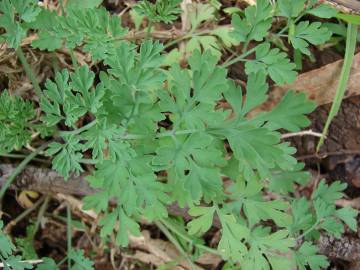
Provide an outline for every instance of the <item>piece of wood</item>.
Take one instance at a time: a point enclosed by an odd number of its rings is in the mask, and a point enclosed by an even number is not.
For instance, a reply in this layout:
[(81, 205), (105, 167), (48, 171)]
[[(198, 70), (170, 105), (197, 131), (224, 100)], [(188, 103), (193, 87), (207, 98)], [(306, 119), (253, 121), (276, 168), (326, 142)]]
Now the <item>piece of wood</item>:
[(360, 2), (357, 0), (326, 0), (325, 2), (333, 6), (343, 12), (348, 13), (360, 13)]

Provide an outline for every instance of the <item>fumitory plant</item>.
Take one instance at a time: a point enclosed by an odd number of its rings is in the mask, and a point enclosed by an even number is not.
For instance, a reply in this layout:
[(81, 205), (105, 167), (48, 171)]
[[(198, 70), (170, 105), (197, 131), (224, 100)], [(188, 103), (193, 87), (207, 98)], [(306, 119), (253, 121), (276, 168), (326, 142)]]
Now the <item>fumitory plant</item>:
[[(94, 168), (86, 179), (97, 192), (84, 198), (85, 207), (96, 211), (100, 216), (100, 235), (105, 243), (114, 239), (118, 246), (127, 247), (130, 235), (141, 235), (139, 221), (143, 218), (164, 227), (182, 241), (192, 246), (186, 253), (193, 256), (209, 250), (226, 260), (228, 269), (320, 269), (328, 265), (327, 257), (319, 254), (316, 242), (322, 232), (339, 238), (344, 231), (344, 225), (355, 231), (357, 211), (349, 207), (335, 208), (335, 200), (341, 198), (346, 185), (338, 181), (328, 185), (322, 180), (309, 198), (294, 194), (295, 187), (305, 185), (310, 177), (293, 155), (297, 150), (281, 138), (281, 131), (296, 132), (311, 124), (306, 115), (315, 109), (315, 105), (302, 94), (290, 90), (272, 110), (253, 114), (254, 109), (266, 101), (269, 83), (281, 85), (293, 82), (297, 75), (290, 51), (306, 57), (311, 55), (311, 46), (323, 44), (331, 38), (332, 32), (320, 22), (311, 22), (305, 19), (311, 16), (330, 18), (336, 15), (335, 10), (314, 0), (279, 0), (275, 3), (265, 0), (258, 0), (256, 5), (247, 7), (243, 13), (233, 12), (231, 26), (202, 32), (202, 23), (216, 19), (215, 8), (202, 4), (194, 9), (209, 12), (191, 14), (191, 34), (178, 39), (188, 44), (186, 66), (174, 61), (168, 65), (164, 65), (169, 49), (176, 49), (177, 43), (164, 44), (151, 38), (151, 27), (160, 22), (170, 23), (176, 20), (181, 12), (178, 0), (141, 1), (133, 7), (134, 11), (148, 19), (148, 36), (139, 42), (127, 40), (129, 29), (122, 27), (120, 17), (109, 13), (98, 1), (70, 1), (64, 6), (61, 0), (61, 13), (42, 8), (35, 0), (1, 0), (0, 5), (0, 27), (4, 30), (1, 38), (11, 50), (15, 50), (36, 90), (36, 97), (28, 101), (3, 89), (0, 98), (0, 153), (9, 153), (20, 150), (27, 145), (42, 145), (31, 154), (46, 155), (51, 159), (51, 167), (67, 181), (71, 176), (85, 172), (84, 163)], [(57, 71), (54, 76), (39, 84), (24, 56), (21, 46), (22, 41), (29, 33), (37, 33), (31, 44), (33, 49), (50, 52), (63, 48), (73, 56), (73, 67)], [(32, 265), (21, 261), (9, 237), (2, 233), (0, 237), (0, 258), (6, 269), (30, 269)], [(240, 86), (228, 76), (228, 66), (242, 61), (247, 75), (246, 87)], [(71, 249), (69, 255), (71, 269), (93, 269), (92, 262), (85, 258), (81, 250)], [(201, 238), (215, 222), (220, 226), (221, 237), (216, 249), (209, 248)], [(169, 206), (174, 204), (186, 210), (193, 218), (185, 225), (172, 217)], [(93, 62), (102, 67), (97, 74), (91, 66), (78, 64), (74, 55), (75, 49), (88, 54)], [(221, 53), (235, 44), (241, 46), (243, 52), (222, 62)], [(59, 269), (55, 262), (47, 257), (36, 269)], [(287, 21), (283, 29), (272, 29), (274, 17)], [(215, 48), (205, 41), (204, 36), (218, 39)], [(28, 159), (16, 173), (26, 166)]]

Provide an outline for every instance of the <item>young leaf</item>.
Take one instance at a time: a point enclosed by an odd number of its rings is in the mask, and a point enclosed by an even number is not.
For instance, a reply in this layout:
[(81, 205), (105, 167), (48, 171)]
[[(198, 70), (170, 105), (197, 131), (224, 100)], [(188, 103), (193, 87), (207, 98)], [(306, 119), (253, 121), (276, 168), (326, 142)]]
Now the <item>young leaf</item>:
[[(73, 49), (77, 46), (84, 45), (83, 50), (90, 53), (94, 60), (105, 59), (118, 43), (122, 43), (121, 38), (126, 34), (127, 30), (121, 26), (121, 20), (119, 16), (109, 14), (105, 8), (69, 8), (64, 16), (58, 16), (54, 13), (48, 12), (42, 12), (41, 16), (38, 16), (37, 20), (30, 26), (40, 30), (38, 38), (32, 42), (32, 46), (44, 50), (52, 51), (61, 47), (62, 43), (69, 49)], [(53, 43), (49, 42), (52, 37)], [(80, 2), (86, 4), (85, 0)]]
[(210, 20), (214, 18), (215, 8), (209, 4), (197, 3), (193, 3), (189, 8), (189, 16), (192, 28), (192, 32), (193, 31), (203, 22)]
[(324, 255), (319, 255), (317, 254), (318, 250), (319, 249), (315, 246), (308, 242), (304, 242), (299, 249), (299, 250), (294, 253), (294, 258), (295, 256), (296, 263), (299, 268), (299, 270), (306, 270), (308, 265), (308, 268), (309, 266), (311, 270), (320, 270), (328, 267), (329, 263)]
[(210, 228), (213, 222), (213, 217), (215, 212), (215, 208), (213, 207), (194, 207), (189, 210), (189, 214), (193, 216), (198, 216), (198, 217), (194, 219), (187, 224), (187, 226), (189, 229), (189, 234), (193, 235), (194, 234), (202, 234), (208, 231)]
[(0, 19), (0, 27), (5, 29), (7, 31), (3, 34), (0, 37), (4, 38), (10, 48), (17, 48), (20, 46), (22, 39), (26, 37), (27, 28), (25, 22), (32, 22), (37, 16), (41, 10), (38, 5), (38, 0), (4, 0), (0, 2), (0, 12), (2, 13)]
[(67, 6), (65, 7), (72, 9), (82, 9), (93, 8), (97, 7), (101, 4), (103, 0), (87, 0), (79, 1), (75, 0), (71, 0), (67, 2)]
[(178, 15), (182, 12), (179, 6), (181, 0), (156, 0), (155, 5), (147, 0), (143, 0), (134, 7), (134, 8), (139, 14), (147, 17), (149, 21), (156, 22), (163, 22), (168, 24), (177, 19)]
[(244, 202), (244, 212), (248, 219), (249, 225), (252, 226), (256, 224), (261, 220), (268, 220), (272, 219), (278, 226), (283, 227), (287, 226), (292, 223), (291, 216), (285, 212), (289, 207), (289, 205), (283, 201), (278, 200), (268, 201), (259, 201), (253, 200), (250, 198)]
[(53, 259), (45, 257), (41, 259), (43, 260), (43, 262), (37, 265), (36, 270), (59, 270), (59, 269), (56, 263)]
[(71, 251), (69, 255), (68, 253), (69, 258), (75, 263), (72, 265), (70, 270), (94, 270), (94, 266), (93, 268), (94, 263), (90, 260), (84, 256), (84, 252), (83, 250), (79, 250), (71, 249)]
[(264, 119), (269, 122), (265, 125), (271, 130), (276, 130), (282, 128), (294, 132), (298, 131), (303, 128), (309, 125), (311, 121), (304, 115), (312, 112), (316, 107), (315, 103), (307, 100), (305, 94), (301, 93), (296, 93), (292, 91), (288, 91), (277, 106), (269, 112), (259, 115), (257, 119)]
[(309, 21), (303, 21), (298, 24), (295, 27), (294, 33), (290, 37), (290, 42), (294, 48), (299, 50), (306, 55), (310, 55), (310, 52), (308, 48), (309, 44), (318, 45), (323, 44), (330, 39), (332, 33), (327, 28), (322, 26), (321, 22), (314, 22), (310, 24)]
[(222, 94), (226, 91), (228, 86), (226, 78), (226, 73), (225, 69), (221, 68), (216, 65), (218, 59), (208, 51), (202, 54), (196, 50), (189, 59), (189, 62), (193, 76), (191, 78), (188, 70), (183, 70), (178, 66), (174, 66), (169, 70), (168, 91), (160, 93), (160, 106), (163, 111), (172, 112), (171, 119), (175, 126), (181, 126), (185, 128), (203, 130), (205, 126), (209, 126), (221, 122), (226, 116), (223, 112), (215, 110), (215, 103), (220, 99)]
[(221, 254), (224, 259), (231, 259), (236, 261), (240, 261), (245, 258), (248, 254), (248, 250), (244, 242), (249, 236), (250, 232), (248, 228), (244, 226), (237, 223), (235, 217), (232, 215), (225, 214), (220, 211), (216, 211), (219, 215), (220, 220), (222, 228), (222, 232), (220, 241), (218, 246), (218, 250)]
[(279, 48), (270, 49), (270, 43), (264, 43), (257, 46), (256, 52), (256, 59), (246, 62), (245, 66), (245, 70), (248, 75), (259, 72), (259, 71), (264, 72), (270, 76), (272, 80), (276, 83), (280, 85), (293, 82), (295, 79), (297, 74), (294, 70), (296, 66), (293, 62), (292, 64), (284, 52), (280, 52)]
[(245, 18), (241, 19), (239, 15), (235, 14), (232, 17), (232, 21), (231, 23), (235, 30), (232, 33), (232, 37), (238, 42), (249, 42), (250, 40), (261, 41), (267, 35), (270, 28), (272, 24), (272, 6), (268, 0), (258, 0), (255, 5), (250, 6), (245, 9)]
[(280, 13), (280, 15), (284, 16), (289, 18), (289, 19), (297, 17), (304, 9), (306, 0), (278, 0), (277, 2), (279, 7)]
[(10, 256), (3, 261), (4, 265), (6, 265), (4, 268), (4, 270), (20, 270), (31, 269), (33, 268), (32, 264), (29, 263), (21, 260), (23, 259), (19, 256)]
[(69, 135), (64, 136), (65, 144), (61, 144), (57, 142), (51, 143), (47, 151), (47, 155), (51, 156), (55, 155), (52, 162), (52, 166), (54, 170), (55, 170), (67, 180), (69, 178), (70, 172), (74, 172), (78, 174), (83, 171), (82, 166), (81, 168), (80, 162), (82, 155), (81, 151), (84, 149), (84, 145), (80, 143), (80, 139), (77, 136)]
[(293, 218), (293, 222), (289, 227), (290, 232), (294, 234), (295, 233), (301, 230), (306, 232), (306, 229), (310, 228), (313, 222), (314, 217), (313, 216), (310, 209), (310, 203), (304, 197), (299, 199), (295, 199), (291, 204), (291, 209)]
[(28, 143), (31, 139), (31, 134), (30, 126), (29, 122), (35, 118), (35, 112), (32, 103), (21, 98), (16, 96), (11, 96), (7, 90), (4, 90), (0, 95), (0, 152), (10, 152), (16, 149), (19, 149)]
[(26, 260), (38, 259), (38, 255), (37, 254), (34, 245), (34, 237), (33, 235), (34, 225), (28, 225), (26, 229), (26, 237), (22, 237), (22, 238), (19, 237), (15, 239), (15, 242), (18, 248), (21, 252), (22, 253), (22, 257)]
[(242, 125), (241, 128), (229, 128), (223, 133), (229, 141), (230, 146), (234, 152), (235, 157), (239, 162), (239, 172), (241, 172), (246, 179), (251, 179), (254, 175), (254, 169), (258, 172), (260, 176), (265, 178), (270, 176), (270, 170), (277, 166), (286, 167), (293, 167), (296, 162), (289, 154), (294, 153), (293, 149), (284, 144), (279, 144), (280, 141), (278, 132), (273, 132), (265, 128), (257, 127), (248, 125)]
[(124, 212), (125, 211), (120, 210), (119, 218), (120, 220), (120, 225), (118, 233), (116, 239), (116, 243), (121, 246), (123, 247), (128, 246), (128, 235), (130, 234), (135, 236), (139, 236), (141, 235), (140, 230), (140, 226), (133, 220), (127, 216)]
[(336, 210), (335, 216), (342, 220), (345, 224), (349, 226), (349, 228), (355, 232), (357, 231), (357, 218), (358, 212), (357, 210), (350, 207), (345, 207), (338, 210)]
[(310, 178), (310, 173), (306, 171), (302, 171), (305, 165), (304, 163), (299, 163), (295, 165), (295, 166), (292, 170), (288, 171), (276, 170), (272, 171), (272, 175), (269, 179), (269, 189), (270, 191), (282, 194), (286, 194), (290, 192), (294, 192), (295, 190), (295, 183), (298, 183), (300, 185), (305, 185), (308, 181)]
[(337, 14), (337, 10), (331, 6), (326, 4), (321, 4), (307, 11), (307, 13), (321, 18), (325, 18), (328, 19), (336, 16)]
[[(257, 227), (251, 232), (251, 236), (249, 239), (249, 254), (242, 263), (244, 269), (269, 269), (269, 262), (272, 267), (277, 267), (279, 264), (283, 267), (286, 269), (290, 270), (291, 260), (290, 258), (286, 258), (282, 256), (283, 261), (281, 265), (277, 253), (285, 253), (290, 252), (290, 248), (292, 248), (295, 244), (294, 239), (288, 237), (288, 231), (284, 230), (280, 230), (276, 232), (271, 234), (268, 228)], [(270, 258), (267, 261), (265, 258), (265, 256)]]
[(2, 231), (3, 227), (3, 221), (0, 220), (0, 255), (5, 258), (9, 257), (16, 249), (15, 247), (8, 236)]
[(346, 183), (341, 183), (340, 181), (336, 181), (331, 184), (332, 185), (326, 185), (325, 180), (321, 180), (317, 187), (315, 191), (313, 192), (312, 197), (313, 200), (318, 199), (320, 199), (329, 204), (333, 204), (336, 200), (342, 198), (344, 193), (340, 192), (346, 189), (347, 185)]

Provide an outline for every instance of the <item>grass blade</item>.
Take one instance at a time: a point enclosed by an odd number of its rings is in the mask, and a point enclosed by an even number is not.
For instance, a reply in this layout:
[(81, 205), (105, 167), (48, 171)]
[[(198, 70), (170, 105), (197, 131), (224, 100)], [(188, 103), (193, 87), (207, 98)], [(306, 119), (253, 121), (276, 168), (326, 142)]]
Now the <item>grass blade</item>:
[(333, 103), (330, 111), (324, 128), (322, 134), (322, 136), (319, 141), (316, 150), (317, 153), (324, 142), (324, 139), (328, 132), (329, 127), (333, 119), (337, 114), (341, 105), (345, 92), (347, 83), (349, 79), (350, 73), (355, 51), (358, 26), (351, 23), (349, 23), (347, 29), (347, 34), (345, 55), (341, 73), (340, 78)]

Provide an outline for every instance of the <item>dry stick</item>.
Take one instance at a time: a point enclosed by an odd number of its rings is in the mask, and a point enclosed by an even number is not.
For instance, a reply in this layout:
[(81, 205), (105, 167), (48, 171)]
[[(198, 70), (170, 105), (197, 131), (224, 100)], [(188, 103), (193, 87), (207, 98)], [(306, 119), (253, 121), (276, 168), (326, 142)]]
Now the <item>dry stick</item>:
[(5, 232), (9, 234), (11, 230), (12, 227), (14, 226), (26, 217), (32, 212), (44, 201), (44, 197), (42, 197), (34, 203), (32, 207), (28, 208), (25, 210), (14, 219), (9, 222), (4, 229)]
[(17, 175), (21, 173), (25, 168), (28, 163), (38, 154), (47, 147), (47, 144), (44, 144), (27, 156), (16, 168), (12, 173), (7, 180), (3, 185), (0, 191), (0, 200), (1, 200), (6, 191), (10, 186), (15, 179)]
[[(43, 260), (39, 259), (37, 260), (24, 260), (20, 261), (20, 262), (32, 264), (38, 264), (43, 262)], [(4, 263), (0, 263), (0, 267), (3, 268), (5, 267)]]
[(45, 195), (44, 203), (42, 205), (39, 211), (36, 222), (34, 228), (33, 232), (32, 233), (32, 237), (34, 238), (37, 232), (41, 222), (41, 220), (43, 217), (47, 208), (49, 202), (51, 198), (51, 196), (49, 195)]
[(320, 139), (323, 135), (321, 133), (315, 132), (310, 129), (311, 130), (299, 131), (301, 132), (288, 133), (282, 134), (281, 137), (283, 139), (294, 137), (303, 136), (309, 135), (308, 136), (320, 137)]
[(71, 209), (69, 204), (67, 204), (67, 240), (67, 250), (68, 254), (67, 255), (67, 259), (68, 269), (71, 269), (71, 259), (70, 255), (72, 251), (72, 224)]

